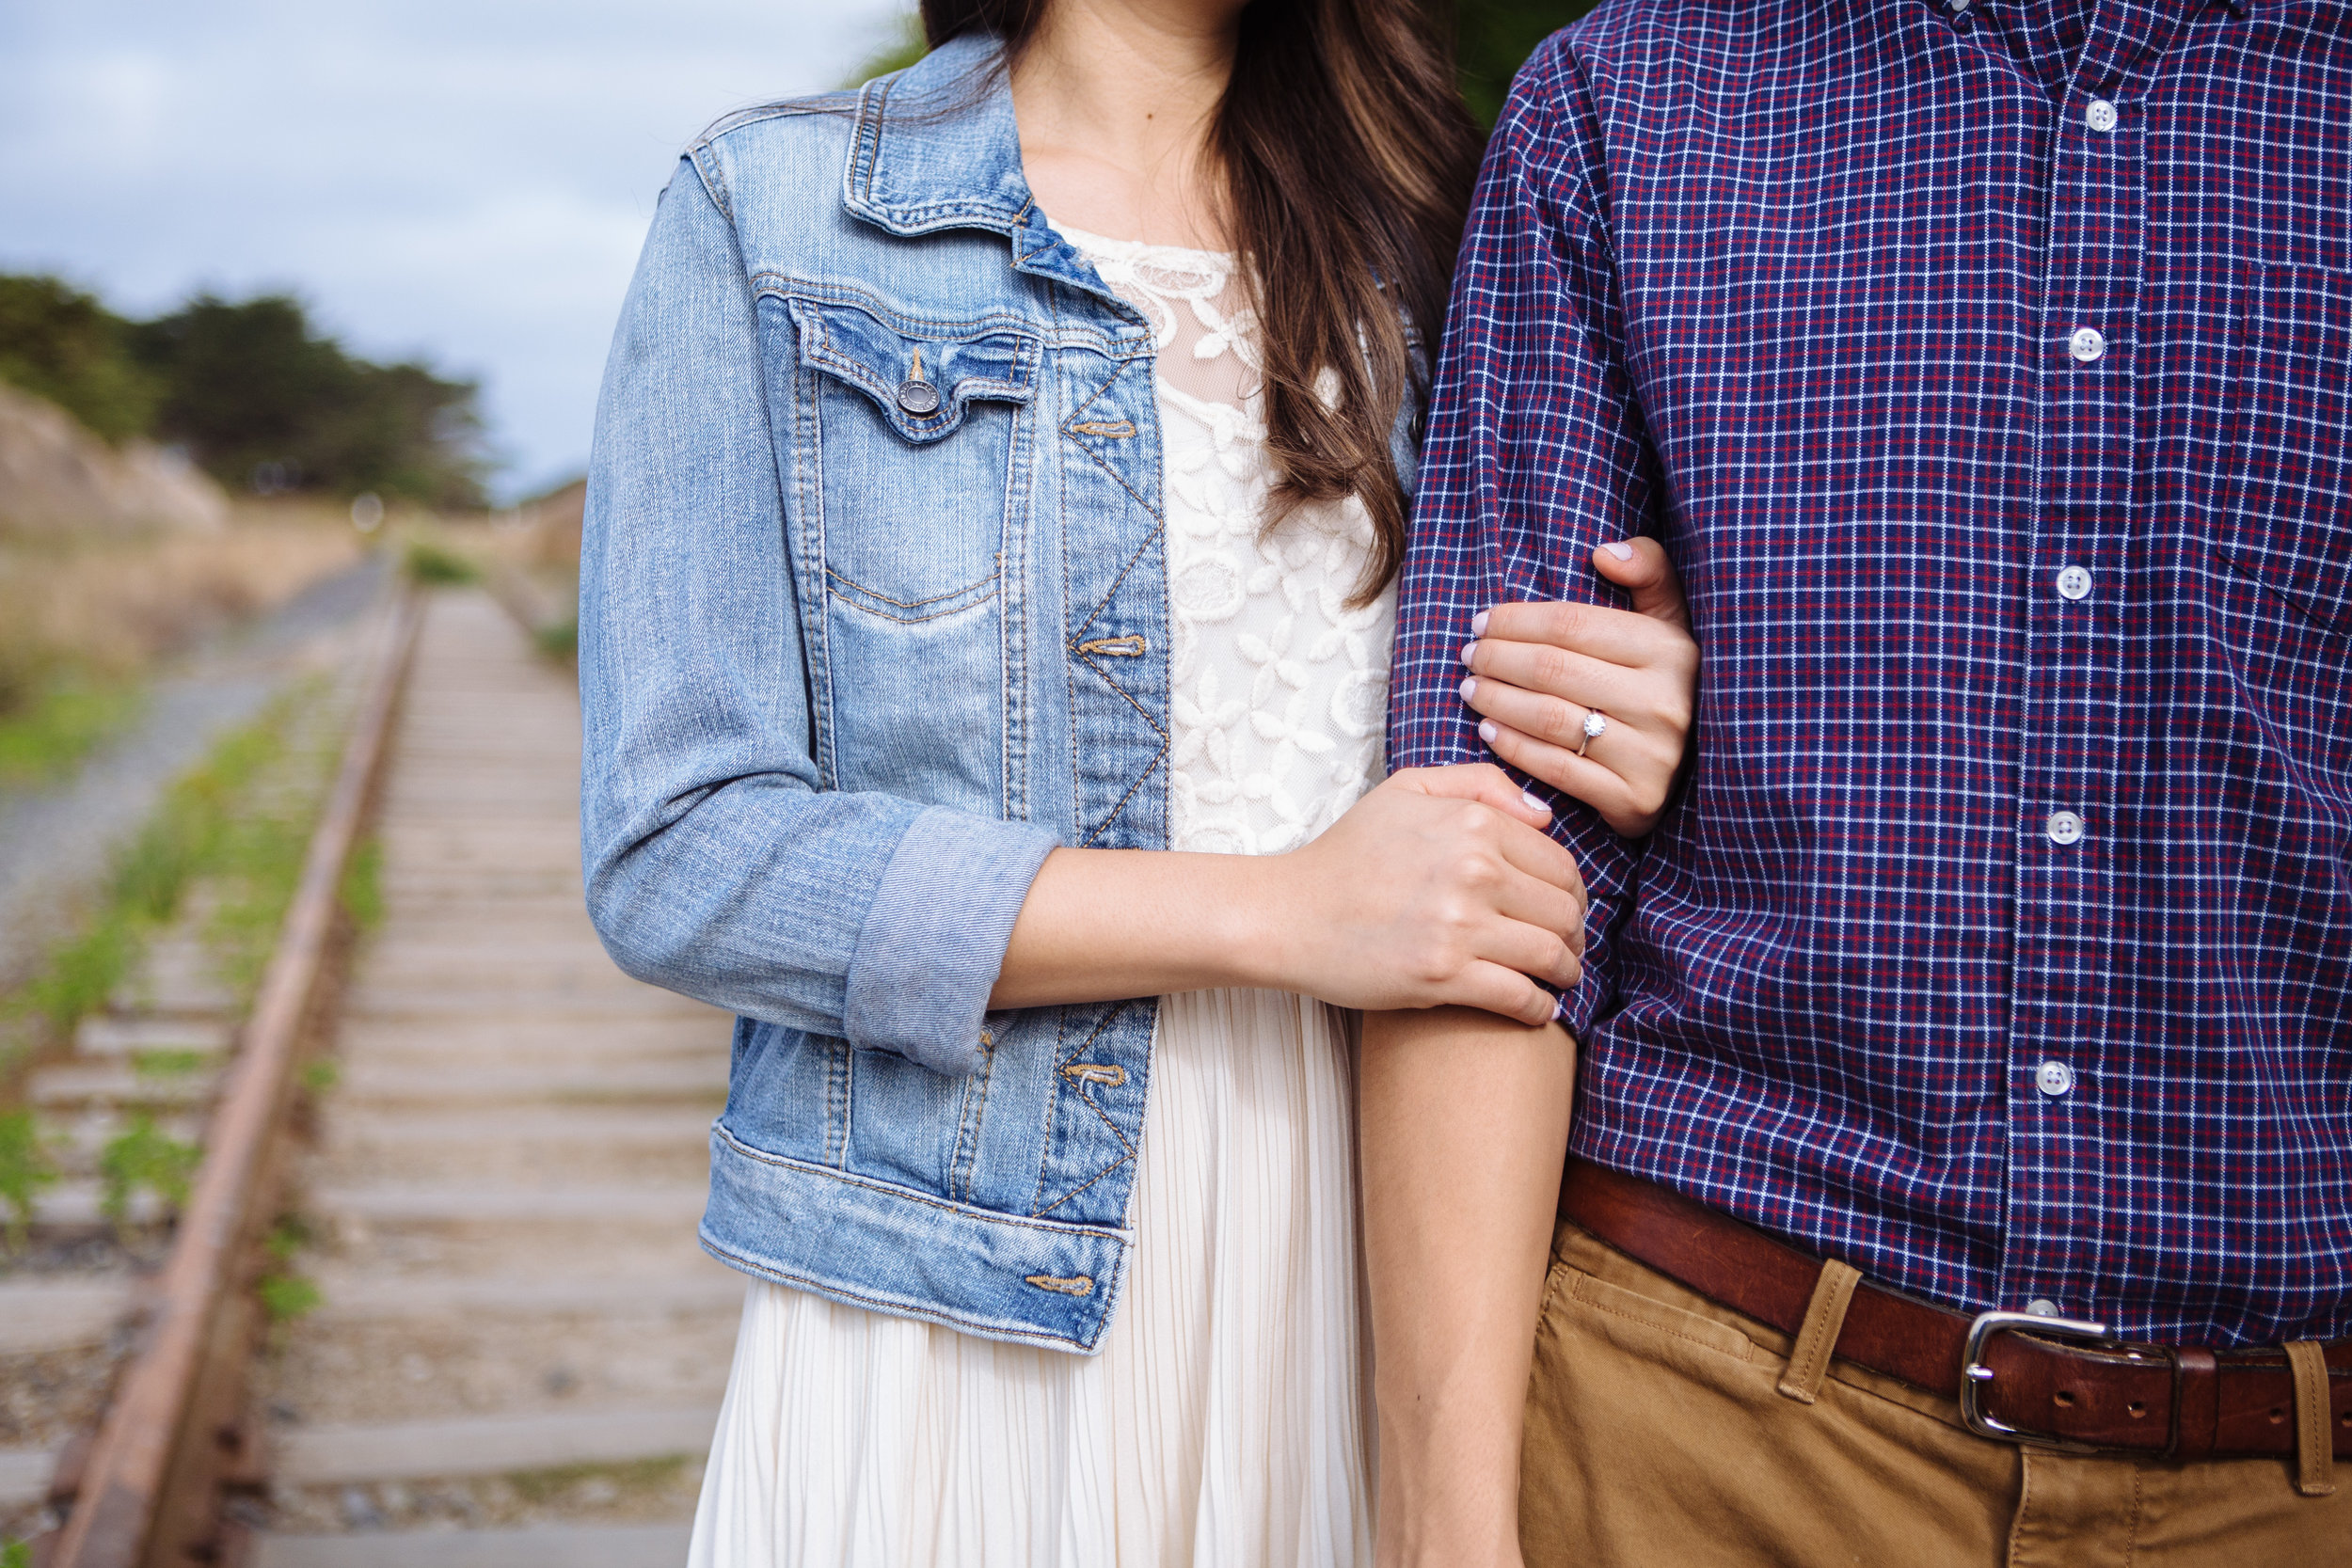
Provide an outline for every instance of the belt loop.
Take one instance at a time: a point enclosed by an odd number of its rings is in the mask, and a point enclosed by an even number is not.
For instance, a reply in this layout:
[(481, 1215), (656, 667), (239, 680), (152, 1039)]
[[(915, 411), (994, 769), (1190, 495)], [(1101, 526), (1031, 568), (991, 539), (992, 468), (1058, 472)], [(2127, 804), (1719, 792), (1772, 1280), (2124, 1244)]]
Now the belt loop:
[(1855, 1289), (1862, 1276), (1858, 1271), (1844, 1263), (1830, 1259), (1822, 1265), (1787, 1369), (1776, 1388), (1779, 1393), (1801, 1403), (1814, 1403), (1846, 1317)]
[(2334, 1494), (2332, 1420), (2329, 1378), (2323, 1345), (2312, 1340), (2286, 1342), (2284, 1349), (2293, 1379), (2297, 1429), (2298, 1469), (2297, 1491), (2307, 1497), (2326, 1497)]

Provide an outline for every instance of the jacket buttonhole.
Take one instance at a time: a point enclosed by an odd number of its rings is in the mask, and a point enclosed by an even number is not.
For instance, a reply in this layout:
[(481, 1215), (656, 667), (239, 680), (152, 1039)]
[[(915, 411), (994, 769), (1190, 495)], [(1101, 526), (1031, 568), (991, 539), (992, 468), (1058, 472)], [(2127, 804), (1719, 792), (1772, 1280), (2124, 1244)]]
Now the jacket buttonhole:
[(1091, 1083), (1113, 1086), (1122, 1085), (1126, 1080), (1124, 1069), (1115, 1065), (1084, 1063), (1067, 1065), (1061, 1069), (1063, 1076), (1074, 1082)]
[(1026, 1283), (1042, 1290), (1078, 1297), (1089, 1295), (1093, 1287), (1091, 1276), (1057, 1276), (1042, 1275), (1024, 1276)]
[(1140, 657), (1148, 652), (1148, 641), (1140, 635), (1131, 634), (1122, 637), (1092, 640), (1079, 643), (1078, 650), (1079, 654), (1108, 657)]
[(1071, 428), (1076, 434), (1112, 438), (1126, 438), (1136, 436), (1136, 427), (1130, 420), (1089, 421), (1073, 424)]

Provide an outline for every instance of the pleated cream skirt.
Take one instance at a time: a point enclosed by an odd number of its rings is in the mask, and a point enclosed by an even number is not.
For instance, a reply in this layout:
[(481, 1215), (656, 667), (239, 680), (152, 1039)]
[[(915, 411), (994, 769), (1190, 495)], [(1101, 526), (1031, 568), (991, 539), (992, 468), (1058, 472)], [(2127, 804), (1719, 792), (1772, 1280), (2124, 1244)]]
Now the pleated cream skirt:
[(1164, 999), (1131, 1217), (1138, 1238), (1129, 1277), (1100, 1355), (1089, 1357), (983, 1340), (758, 1282), (752, 1286), (692, 1536), (692, 1568), (1318, 1568), (1371, 1561), (1368, 1332), (1362, 1320), (1353, 1148), (1351, 1020), (1317, 1002), (1278, 992), (1221, 990)]

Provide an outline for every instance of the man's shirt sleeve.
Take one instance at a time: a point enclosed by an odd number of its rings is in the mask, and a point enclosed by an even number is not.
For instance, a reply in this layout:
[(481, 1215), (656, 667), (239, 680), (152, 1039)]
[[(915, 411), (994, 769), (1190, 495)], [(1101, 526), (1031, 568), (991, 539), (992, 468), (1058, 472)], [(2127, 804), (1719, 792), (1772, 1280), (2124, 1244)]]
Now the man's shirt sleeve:
[[(1613, 591), (1591, 567), (1591, 551), (1601, 543), (1661, 531), (1657, 481), (1630, 381), (1604, 223), (1605, 187), (1597, 139), (1580, 123), (1565, 38), (1555, 36), (1522, 71), (1487, 150), (1455, 277), (1422, 458), (1414, 535), (1403, 568), (1391, 686), (1389, 760), (1392, 768), (1494, 760), (1476, 735), (1477, 716), (1460, 700), (1460, 653), (1477, 611), (1508, 600), (1610, 601)], [(1616, 836), (1590, 809), (1537, 784), (1555, 802), (1555, 836), (1577, 855), (1592, 894), (1585, 982), (1566, 998), (1563, 1022), (1580, 1033), (1606, 1007), (1616, 929), (1625, 912), (1637, 847)]]

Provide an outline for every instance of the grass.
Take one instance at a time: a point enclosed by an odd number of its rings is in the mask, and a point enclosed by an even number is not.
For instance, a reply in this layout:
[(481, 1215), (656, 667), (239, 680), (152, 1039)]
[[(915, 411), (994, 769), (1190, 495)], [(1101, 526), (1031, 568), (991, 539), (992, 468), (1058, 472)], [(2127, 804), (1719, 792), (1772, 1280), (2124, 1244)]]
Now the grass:
[(102, 1187), (101, 1212), (114, 1226), (119, 1240), (130, 1244), (129, 1207), (141, 1190), (153, 1193), (168, 1209), (176, 1211), (188, 1197), (190, 1180), (201, 1158), (198, 1146), (169, 1136), (155, 1127), (151, 1117), (142, 1114), (134, 1117), (128, 1128), (103, 1146), (98, 1163)]
[(5, 1202), (9, 1212), (5, 1234), (8, 1252), (22, 1252), (28, 1238), (35, 1199), (40, 1190), (58, 1180), (58, 1175), (40, 1137), (34, 1115), (29, 1109), (0, 1115), (0, 1202)]
[(315, 1282), (291, 1269), (291, 1262), (310, 1239), (308, 1227), (298, 1214), (282, 1215), (262, 1242), (262, 1249), (273, 1266), (255, 1282), (255, 1293), (273, 1330), (289, 1325), (318, 1307), (324, 1298)]
[[(56, 1038), (68, 1035), (82, 1017), (103, 1006), (127, 976), (154, 929), (172, 918), (189, 884), (200, 874), (239, 871), (247, 861), (267, 861), (282, 881), (283, 845), (273, 843), (257, 854), (254, 827), (239, 809), (255, 778), (285, 754), (292, 703), (283, 698), (259, 721), (221, 740), (207, 758), (168, 786), (156, 809), (117, 861), (102, 907), (82, 931), (53, 951), (47, 967), (25, 987), (15, 1004), (40, 1017)], [(251, 918), (260, 911), (242, 908), (230, 919)], [(298, 876), (300, 847), (295, 845), (294, 866)]]
[(482, 573), (474, 563), (453, 550), (427, 540), (416, 539), (407, 545), (404, 563), (405, 569), (411, 580), (422, 586), (454, 586), (479, 582)]
[(382, 853), (381, 842), (371, 836), (355, 846), (348, 860), (340, 891), (342, 907), (355, 927), (362, 933), (373, 930), (382, 922), (385, 907), (381, 889)]
[(537, 627), (532, 632), (533, 642), (540, 653), (560, 662), (568, 662), (577, 657), (579, 632), (577, 615)]
[(0, 718), (0, 788), (39, 785), (67, 775), (102, 742), (129, 725), (144, 707), (145, 691), (133, 682), (72, 675), (57, 677), (39, 689), (15, 712)]
[(56, 537), (27, 535), (0, 524), (0, 784), (45, 778), (69, 766), (135, 712), (140, 680), (158, 659), (278, 604), (358, 558), (363, 544), (345, 520), (327, 509), (248, 504), (218, 533), (167, 532), (121, 537), (92, 530)]
[[(200, 880), (215, 896), (202, 934), (237, 995), (249, 996), (274, 944), (295, 889), (330, 755), (296, 736), (311, 729), (326, 687), (311, 683), (277, 700), (256, 721), (221, 738), (203, 761), (170, 784), (136, 836), (119, 852), (97, 910), (79, 931), (52, 950), (44, 967), (0, 1007), (0, 1087), (40, 1050), (68, 1041), (80, 1019), (105, 1006), (131, 975), (151, 939), (179, 913), (190, 889)], [(199, 1152), (139, 1117), (100, 1151), (103, 1210), (125, 1232), (131, 1203), (144, 1190), (175, 1206), (183, 1201)], [(12, 1249), (30, 1216), (31, 1196), (57, 1176), (30, 1111), (0, 1113), (0, 1204), (8, 1207)], [(144, 1078), (169, 1078), (202, 1069), (210, 1059), (199, 1052), (151, 1051), (135, 1054), (134, 1068)], [(364, 902), (375, 874), (360, 867), (356, 882)]]
[(544, 1504), (563, 1500), (578, 1484), (590, 1480), (606, 1480), (624, 1492), (653, 1490), (668, 1485), (691, 1461), (690, 1455), (675, 1455), (618, 1463), (573, 1465), (508, 1474), (505, 1479), (526, 1503)]

